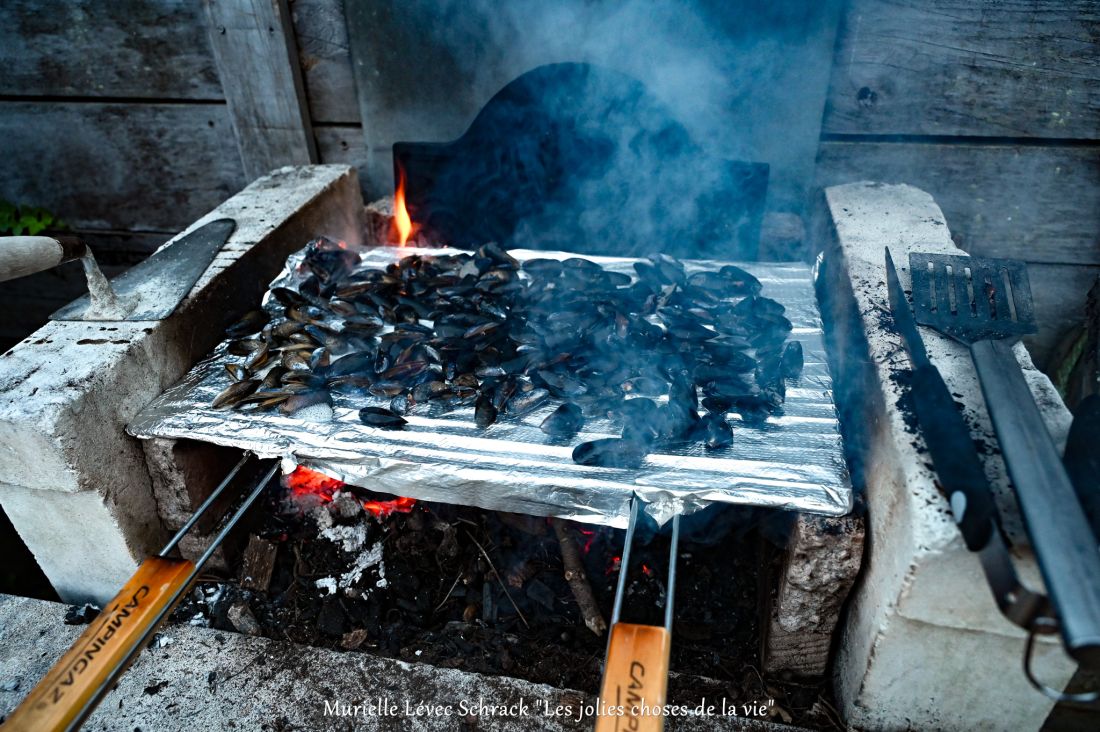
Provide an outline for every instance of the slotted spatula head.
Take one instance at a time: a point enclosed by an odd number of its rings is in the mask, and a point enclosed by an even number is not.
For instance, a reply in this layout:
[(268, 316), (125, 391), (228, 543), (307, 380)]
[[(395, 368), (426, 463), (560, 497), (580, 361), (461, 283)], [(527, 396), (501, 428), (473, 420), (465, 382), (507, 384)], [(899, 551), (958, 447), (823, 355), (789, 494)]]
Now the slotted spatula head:
[(936, 254), (910, 253), (910, 265), (914, 311), (918, 322), (932, 327), (944, 334), (968, 344), (983, 340), (1014, 338), (1036, 331), (1030, 288), (1026, 267), (1021, 261)]

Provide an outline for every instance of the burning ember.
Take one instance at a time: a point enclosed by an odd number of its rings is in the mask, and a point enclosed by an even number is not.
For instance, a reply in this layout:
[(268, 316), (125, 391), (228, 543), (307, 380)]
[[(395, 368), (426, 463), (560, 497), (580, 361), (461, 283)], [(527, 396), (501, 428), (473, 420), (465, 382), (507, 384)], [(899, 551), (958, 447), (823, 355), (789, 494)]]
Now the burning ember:
[[(285, 478), (285, 483), (292, 499), (301, 499), (311, 495), (316, 496), (324, 503), (331, 502), (335, 493), (347, 486), (343, 482), (299, 465), (292, 473)], [(394, 513), (410, 513), (416, 504), (416, 499), (405, 497), (398, 497), (390, 500), (361, 500), (364, 510), (377, 518), (385, 518)]]
[(417, 227), (413, 223), (407, 209), (405, 199), (406, 177), (404, 170), (399, 168), (399, 181), (394, 197), (394, 225), (397, 231), (399, 246), (404, 246), (415, 232)]

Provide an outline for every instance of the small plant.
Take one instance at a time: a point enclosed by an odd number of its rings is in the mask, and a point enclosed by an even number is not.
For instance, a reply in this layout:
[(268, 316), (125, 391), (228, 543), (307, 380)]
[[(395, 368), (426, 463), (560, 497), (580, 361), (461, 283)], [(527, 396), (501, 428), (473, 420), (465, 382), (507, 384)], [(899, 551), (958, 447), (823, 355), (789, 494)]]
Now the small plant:
[(51, 212), (43, 208), (18, 205), (0, 199), (0, 235), (35, 235), (45, 230), (67, 229), (67, 225)]

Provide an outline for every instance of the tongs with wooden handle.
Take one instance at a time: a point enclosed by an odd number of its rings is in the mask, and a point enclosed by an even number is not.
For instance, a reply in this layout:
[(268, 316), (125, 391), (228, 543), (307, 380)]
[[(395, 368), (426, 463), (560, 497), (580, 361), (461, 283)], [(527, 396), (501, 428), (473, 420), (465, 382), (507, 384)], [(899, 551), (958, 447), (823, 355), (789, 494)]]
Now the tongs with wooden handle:
[(186, 593), (192, 582), (220, 544), (272, 479), (279, 467), (276, 461), (222, 527), (201, 557), (195, 562), (168, 556), (219, 497), (248, 460), (247, 454), (233, 469), (159, 554), (145, 560), (123, 588), (13, 712), (2, 726), (4, 732), (40, 732), (78, 729), (153, 635), (156, 630)]
[(665, 612), (664, 627), (619, 622), (629, 566), (629, 558), (637, 521), (640, 500), (632, 500), (631, 516), (626, 535), (611, 620), (611, 626), (603, 678), (598, 702), (600, 710), (595, 725), (595, 732), (613, 732), (622, 729), (644, 732), (658, 732), (664, 728), (666, 698), (675, 590), (676, 562), (679, 537), (679, 513), (673, 517)]

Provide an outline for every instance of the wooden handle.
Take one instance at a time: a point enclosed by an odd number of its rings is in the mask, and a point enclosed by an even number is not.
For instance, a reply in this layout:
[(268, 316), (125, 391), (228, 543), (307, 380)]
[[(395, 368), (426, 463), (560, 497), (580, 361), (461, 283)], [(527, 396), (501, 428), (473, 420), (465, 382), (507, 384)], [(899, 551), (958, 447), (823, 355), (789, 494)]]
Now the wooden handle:
[(597, 717), (595, 732), (616, 732), (620, 730), (643, 732), (658, 732), (664, 728), (665, 715), (660, 712), (666, 701), (671, 634), (664, 627), (623, 623), (617, 623), (612, 627), (606, 664), (600, 695), (601, 715)]
[(0, 282), (25, 276), (49, 269), (82, 256), (85, 250), (84, 245), (77, 240), (69, 237), (27, 236), (0, 237)]
[(151, 637), (155, 629), (181, 597), (194, 573), (194, 564), (188, 561), (153, 557), (145, 560), (121, 591), (89, 626), (64, 656), (59, 660), (2, 725), (3, 732), (37, 732), (76, 729), (108, 690), (111, 682), (117, 678)]

